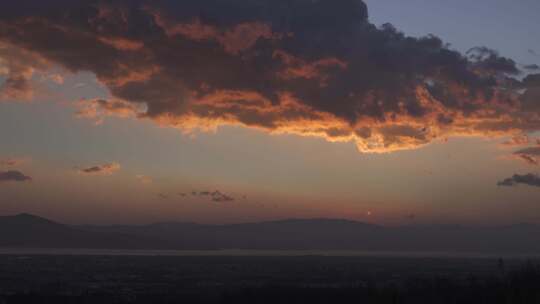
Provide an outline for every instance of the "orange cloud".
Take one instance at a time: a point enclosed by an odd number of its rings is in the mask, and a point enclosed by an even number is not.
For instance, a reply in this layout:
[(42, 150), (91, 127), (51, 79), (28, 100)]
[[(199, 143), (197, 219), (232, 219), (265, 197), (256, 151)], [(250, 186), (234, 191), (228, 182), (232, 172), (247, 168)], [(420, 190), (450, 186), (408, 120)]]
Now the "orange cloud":
[(194, 19), (187, 23), (176, 23), (166, 18), (159, 12), (152, 12), (155, 18), (156, 23), (162, 28), (168, 36), (172, 37), (179, 35), (191, 40), (200, 41), (215, 41), (221, 45), (227, 53), (235, 55), (243, 51), (251, 48), (256, 44), (259, 39), (266, 39), (270, 40), (283, 38), (283, 34), (274, 33), (268, 24), (257, 22), (251, 22), (241, 23), (225, 29), (221, 29), (211, 25), (204, 24), (197, 18)]
[(452, 136), (516, 137), (504, 145), (525, 144), (524, 134), (540, 130), (540, 90), (539, 77), (533, 75), (521, 81), (510, 77), (518, 72), (515, 62), (485, 48), (476, 48), (465, 54), (449, 49), (442, 40), (434, 36), (415, 38), (406, 36), (388, 24), (378, 28), (369, 22), (366, 6), (360, 1), (298, 0), (285, 7), (274, 1), (262, 1), (256, 5), (240, 0), (218, 10), (210, 0), (179, 2), (167, 8), (156, 2), (94, 6), (75, 2), (60, 9), (64, 14), (37, 14), (32, 17), (18, 16), (0, 21), (0, 42), (21, 52), (10, 51), (0, 58), (19, 58), (12, 64), (0, 64), (0, 72), (12, 80), (5, 92), (28, 92), (26, 86), (34, 71), (48, 70), (52, 64), (70, 72), (91, 71), (110, 92), (111, 100), (91, 99), (78, 102), (76, 115), (100, 123), (107, 116), (147, 119), (188, 132), (195, 130), (213, 131), (224, 125), (236, 125), (263, 130), (268, 133), (320, 137), (332, 142), (354, 142), (361, 152), (382, 153), (417, 148)]
[(142, 49), (145, 45), (141, 42), (123, 38), (121, 37), (98, 37), (99, 41), (100, 41), (117, 49), (121, 51), (136, 51)]
[(281, 59), (286, 66), (283, 71), (278, 73), (278, 77), (288, 80), (297, 78), (312, 79), (316, 79), (320, 81), (321, 88), (322, 87), (326, 86), (329, 75), (324, 71), (332, 68), (343, 69), (347, 69), (347, 63), (339, 59), (330, 57), (321, 59), (308, 63), (303, 60), (296, 57), (281, 50), (279, 50), (274, 52), (273, 57)]
[(89, 119), (94, 121), (98, 125), (103, 123), (105, 117), (110, 116), (124, 118), (135, 117), (143, 112), (144, 107), (121, 100), (114, 100), (93, 99), (89, 100), (82, 100), (75, 104), (78, 109), (75, 115), (79, 118)]
[(500, 144), (504, 147), (508, 147), (523, 146), (527, 145), (531, 143), (531, 140), (527, 134), (519, 134), (521, 135), (514, 136)]
[(36, 72), (44, 73), (50, 66), (48, 61), (38, 54), (13, 45), (0, 40), (0, 76), (6, 77), (4, 81), (0, 86), (0, 101), (28, 101), (32, 99), (34, 95), (34, 89), (31, 82), (33, 77)]

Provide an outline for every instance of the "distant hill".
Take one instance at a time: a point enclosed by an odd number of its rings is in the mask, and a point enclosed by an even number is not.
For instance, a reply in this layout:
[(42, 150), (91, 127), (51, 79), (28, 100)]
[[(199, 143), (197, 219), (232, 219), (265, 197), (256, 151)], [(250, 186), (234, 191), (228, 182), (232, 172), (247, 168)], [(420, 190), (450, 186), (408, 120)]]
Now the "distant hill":
[(83, 228), (93, 231), (123, 233), (160, 239), (174, 245), (179, 249), (248, 249), (271, 250), (298, 250), (321, 249), (368, 249), (362, 241), (368, 238), (382, 228), (372, 225), (352, 221), (324, 219), (314, 219), (310, 220), (290, 220), (256, 223), (224, 225), (205, 225), (189, 223), (160, 223), (142, 226), (87, 226)]
[(540, 253), (540, 226), (524, 224), (503, 227), (475, 228), (456, 226), (420, 226), (386, 227), (345, 220), (323, 219), (292, 220), (226, 225), (205, 225), (190, 223), (158, 223), (149, 225), (79, 226), (69, 226), (56, 223), (39, 217), (24, 214), (10, 217), (0, 217), (0, 247), (73, 248), (120, 249), (242, 249), (265, 250), (351, 250), (405, 252), (450, 252), (507, 253), (536, 254)]
[(61, 224), (39, 217), (28, 214), (21, 214), (14, 216), (8, 216), (0, 217), (0, 247), (46, 248), (76, 248), (99, 249), (139, 249), (157, 247), (165, 247), (164, 243), (158, 240), (146, 238), (134, 235), (126, 235), (118, 233), (102, 232), (89, 231)]

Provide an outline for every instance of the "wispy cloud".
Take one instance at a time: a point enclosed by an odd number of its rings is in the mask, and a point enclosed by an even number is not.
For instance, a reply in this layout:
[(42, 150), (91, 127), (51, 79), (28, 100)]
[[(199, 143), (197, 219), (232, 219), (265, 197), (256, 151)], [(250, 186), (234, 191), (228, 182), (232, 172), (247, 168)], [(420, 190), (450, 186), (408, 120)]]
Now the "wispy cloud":
[(530, 144), (531, 140), (528, 135), (524, 134), (520, 134), (520, 135), (513, 136), (507, 140), (504, 141), (499, 145), (504, 148), (507, 147), (511, 147), (524, 146)]
[[(214, 190), (216, 191), (192, 191), (190, 196), (206, 198), (214, 202), (228, 202), (235, 201), (235, 198), (230, 195), (229, 195), (218, 190)], [(182, 197), (185, 197), (189, 194), (185, 193), (179, 193), (178, 195)]]
[(22, 165), (29, 162), (31, 160), (28, 158), (24, 158), (20, 157), (22, 158), (0, 158), (0, 167), (13, 167)]
[(136, 117), (143, 112), (143, 106), (130, 103), (125, 101), (119, 100), (92, 99), (90, 100), (82, 100), (76, 103), (77, 110), (75, 114), (75, 117), (93, 120), (96, 125), (101, 125), (107, 116), (122, 117), (120, 118)]
[(76, 169), (80, 174), (89, 175), (111, 175), (115, 173), (117, 171), (121, 169), (121, 167), (119, 163), (113, 162), (114, 163), (110, 163), (99, 165), (81, 168)]
[(153, 179), (151, 177), (144, 175), (138, 174), (140, 175), (136, 175), (136, 179), (143, 184), (151, 184), (153, 183)]
[(217, 202), (230, 202), (236, 200), (232, 196), (225, 194), (219, 191), (213, 191), (211, 195), (212, 201)]
[(164, 193), (158, 193), (157, 196), (159, 198), (165, 200), (169, 199), (169, 195)]
[(540, 156), (540, 144), (539, 146), (531, 147), (519, 150), (513, 153), (514, 156), (529, 164), (533, 165), (537, 165), (539, 164)]
[(0, 75), (6, 78), (4, 82), (0, 85), (0, 101), (30, 101), (34, 96), (35, 90), (32, 84), (32, 77), (38, 72), (45, 73), (51, 66), (48, 60), (36, 52), (19, 47), (0, 39)]

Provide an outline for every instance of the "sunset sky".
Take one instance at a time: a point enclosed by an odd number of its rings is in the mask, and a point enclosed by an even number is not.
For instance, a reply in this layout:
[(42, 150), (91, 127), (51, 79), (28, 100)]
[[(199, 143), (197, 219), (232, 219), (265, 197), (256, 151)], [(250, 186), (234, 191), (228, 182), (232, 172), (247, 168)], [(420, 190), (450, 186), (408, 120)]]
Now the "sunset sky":
[(540, 38), (539, 0), (455, 0), (226, 0), (166, 0), (52, 1), (20, 0), (0, 4), (0, 215), (31, 213), (70, 223), (147, 223), (161, 221), (184, 221), (206, 223), (232, 223), (291, 218), (343, 218), (386, 225), (435, 224), (496, 225), (540, 221)]

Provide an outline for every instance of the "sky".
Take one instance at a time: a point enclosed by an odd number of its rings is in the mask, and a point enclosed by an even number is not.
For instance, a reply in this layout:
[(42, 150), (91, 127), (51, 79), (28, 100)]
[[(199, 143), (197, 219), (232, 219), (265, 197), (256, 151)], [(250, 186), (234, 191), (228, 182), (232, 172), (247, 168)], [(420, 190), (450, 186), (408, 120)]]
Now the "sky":
[(148, 223), (162, 221), (183, 221), (205, 223), (232, 223), (294, 218), (342, 218), (386, 225), (435, 224), (500, 225), (528, 222), (540, 223), (540, 181), (538, 166), (540, 159), (540, 39), (536, 39), (540, 2), (531, 0), (427, 1), (367, 0), (199, 1), (50, 1), (24, 0), (0, 6), (0, 216), (26, 212), (73, 224)]

